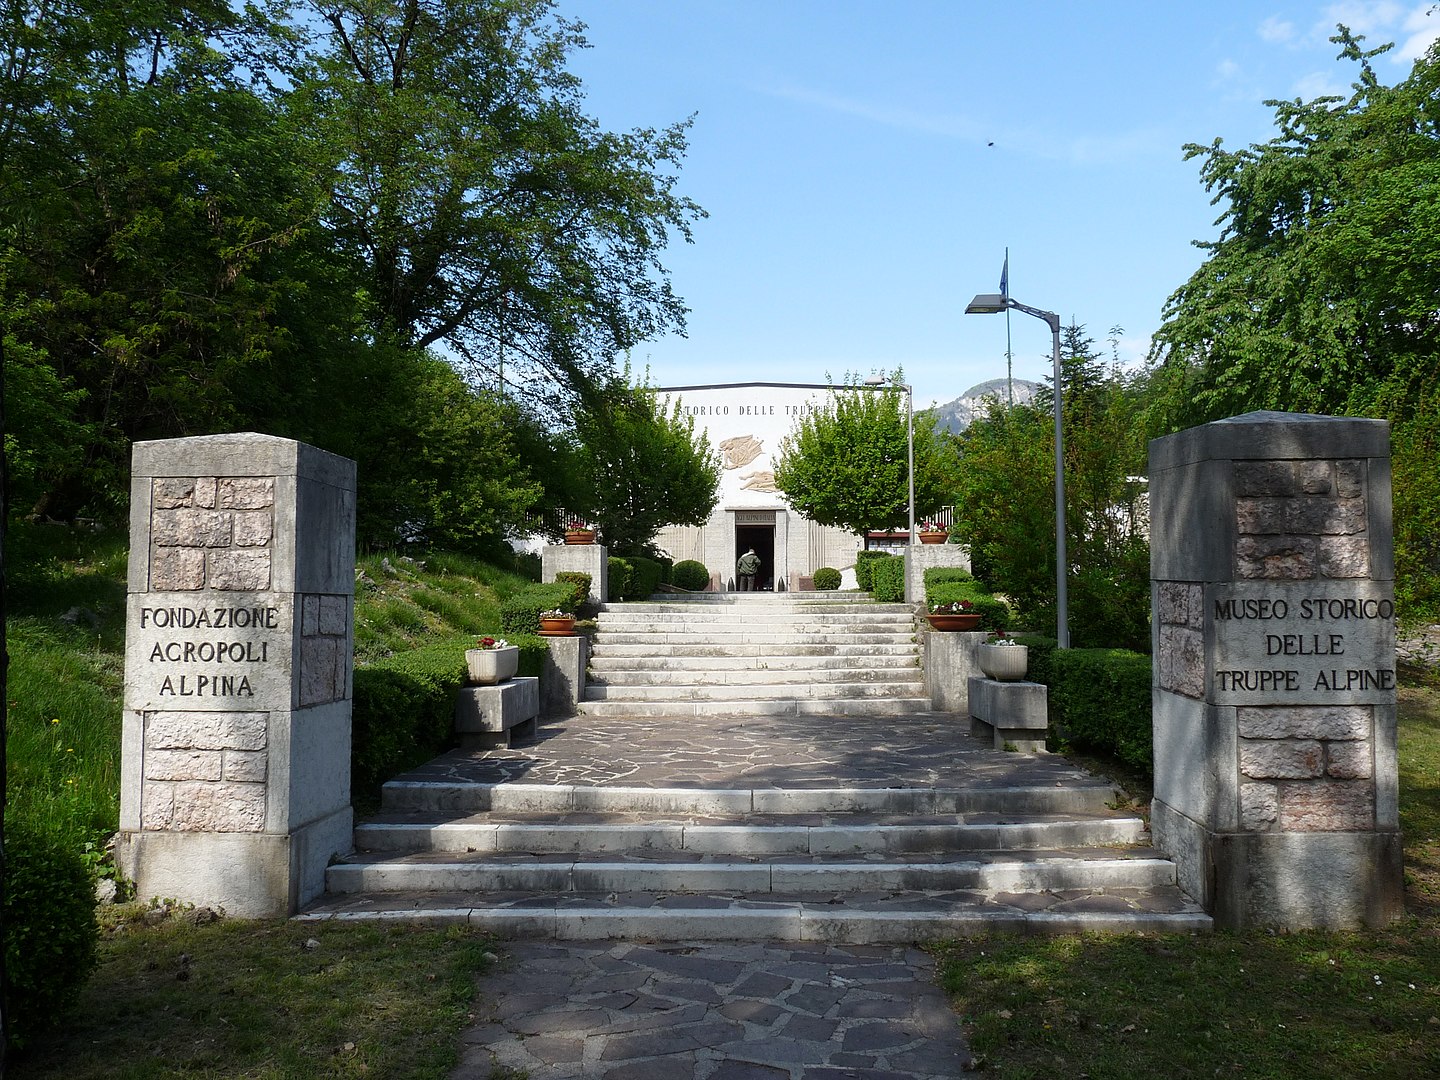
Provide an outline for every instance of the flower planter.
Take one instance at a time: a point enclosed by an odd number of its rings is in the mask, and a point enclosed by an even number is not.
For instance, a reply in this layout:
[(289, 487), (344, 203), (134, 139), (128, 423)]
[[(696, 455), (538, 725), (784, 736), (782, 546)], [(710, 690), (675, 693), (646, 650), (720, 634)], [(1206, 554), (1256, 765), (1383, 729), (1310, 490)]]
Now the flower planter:
[(1020, 681), (1024, 679), (1028, 666), (1028, 646), (1020, 645), (1003, 645), (987, 643), (980, 646), (978, 650), (978, 662), (981, 669), (988, 677), (1001, 681)]
[(922, 544), (943, 544), (947, 542), (949, 534), (945, 531), (922, 531), (918, 534)]
[(468, 682), (473, 685), (495, 685), (513, 678), (518, 669), (519, 649), (516, 645), (498, 649), (470, 649), (465, 652), (468, 672)]
[(938, 613), (925, 616), (933, 629), (939, 631), (971, 631), (977, 629), (982, 618), (981, 614), (957, 613)]
[(591, 545), (595, 544), (596, 533), (594, 529), (568, 529), (565, 534), (565, 545)]
[(540, 634), (546, 636), (571, 636), (574, 632), (575, 617), (541, 617), (540, 622)]

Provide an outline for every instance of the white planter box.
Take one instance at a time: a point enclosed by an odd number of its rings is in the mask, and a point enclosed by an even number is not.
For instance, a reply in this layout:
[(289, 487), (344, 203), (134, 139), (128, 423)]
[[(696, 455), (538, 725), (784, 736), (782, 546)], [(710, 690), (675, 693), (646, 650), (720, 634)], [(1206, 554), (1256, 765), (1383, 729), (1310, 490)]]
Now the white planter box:
[(510, 646), (500, 649), (468, 649), (465, 654), (467, 663), (469, 683), (473, 685), (496, 685), (514, 677), (518, 669), (519, 650), (518, 646)]
[(1000, 645), (987, 643), (980, 646), (978, 650), (978, 662), (981, 669), (988, 677), (1001, 681), (1019, 681), (1024, 679), (1028, 666), (1028, 647), (1023, 645)]

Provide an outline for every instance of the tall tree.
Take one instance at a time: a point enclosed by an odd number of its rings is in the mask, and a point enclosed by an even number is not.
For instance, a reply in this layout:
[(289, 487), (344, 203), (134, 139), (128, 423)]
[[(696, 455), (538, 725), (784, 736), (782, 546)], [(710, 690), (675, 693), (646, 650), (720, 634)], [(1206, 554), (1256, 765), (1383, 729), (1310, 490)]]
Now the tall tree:
[[(897, 388), (875, 391), (853, 388), (836, 390), (826, 408), (804, 415), (783, 443), (775, 471), (775, 483), (792, 507), (822, 525), (844, 528), (854, 532), (901, 529), (908, 525), (909, 501), (909, 443), (903, 393)], [(931, 514), (950, 501), (953, 458), (948, 439), (936, 430), (934, 413), (923, 411), (914, 417), (914, 493), (917, 518)]]
[(615, 382), (604, 395), (596, 395), (577, 413), (576, 434), (579, 446), (574, 458), (583, 493), (570, 508), (590, 515), (598, 527), (602, 541), (618, 554), (647, 554), (657, 532), (668, 525), (704, 525), (718, 501), (721, 465), (704, 432), (695, 434), (693, 417), (683, 415), (678, 399), (667, 411), (650, 390)]
[(1440, 537), (1420, 523), (1436, 520), (1440, 489), (1433, 453), (1440, 374), (1440, 111), (1440, 57), (1433, 49), (1394, 87), (1381, 84), (1370, 62), (1390, 46), (1368, 51), (1343, 25), (1333, 39), (1359, 72), (1350, 96), (1272, 102), (1278, 134), (1268, 142), (1231, 152), (1221, 142), (1187, 147), (1187, 155), (1201, 159), (1201, 176), (1221, 210), (1219, 239), (1202, 245), (1206, 261), (1168, 301), (1152, 354), (1162, 392), (1152, 412), (1152, 427), (1158, 432), (1259, 408), (1386, 417), (1394, 424), (1397, 591), (1412, 611), (1440, 612)]
[(581, 25), (555, 16), (551, 0), (312, 0), (324, 38), (297, 91), (296, 103), (332, 165), (327, 223), (342, 248), (365, 267), (374, 331), (405, 345), (444, 347), (472, 364), (475, 375), (497, 389), (502, 367), (513, 391), (551, 398), (556, 383), (572, 391), (609, 372), (613, 358), (650, 336), (683, 326), (683, 309), (658, 258), (672, 233), (690, 239), (690, 224), (702, 211), (674, 192), (673, 170), (685, 150), (685, 124), (619, 134), (604, 132), (582, 109), (580, 82), (564, 65), (570, 51), (585, 46)]

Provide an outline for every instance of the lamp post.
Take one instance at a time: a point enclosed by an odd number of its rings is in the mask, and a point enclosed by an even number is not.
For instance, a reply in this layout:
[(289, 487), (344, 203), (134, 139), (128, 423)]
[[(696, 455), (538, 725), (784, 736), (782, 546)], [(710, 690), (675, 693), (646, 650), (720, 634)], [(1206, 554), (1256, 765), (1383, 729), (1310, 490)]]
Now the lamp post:
[(865, 385), (875, 387), (892, 386), (905, 391), (907, 399), (907, 467), (908, 523), (907, 546), (916, 543), (915, 528), (914, 460), (913, 414), (913, 391), (910, 385), (886, 379), (880, 376), (872, 376), (864, 379)]
[(1065, 499), (1064, 488), (1060, 343), (1060, 322), (1057, 314), (1025, 305), (1003, 294), (977, 294), (965, 310), (965, 314), (991, 314), (1013, 309), (1044, 320), (1051, 328), (1053, 343), (1053, 378), (1056, 540), (1057, 634), (1058, 648), (1069, 648)]

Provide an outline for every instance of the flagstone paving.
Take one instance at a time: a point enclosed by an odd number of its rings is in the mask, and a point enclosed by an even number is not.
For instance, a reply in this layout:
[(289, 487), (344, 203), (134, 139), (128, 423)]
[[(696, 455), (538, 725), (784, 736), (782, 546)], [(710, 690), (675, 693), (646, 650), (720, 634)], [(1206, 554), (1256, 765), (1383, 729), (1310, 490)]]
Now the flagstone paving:
[(462, 1064), (451, 1074), (452, 1080), (489, 1080), (493, 1076), (525, 1074), (532, 1080), (570, 1078), (633, 1080), (939, 1080), (958, 1076), (973, 1067), (959, 1021), (934, 981), (933, 962), (925, 952), (907, 947), (812, 944), (672, 944), (528, 942), (508, 945), (501, 970), (480, 983), (479, 1023), (465, 1034)]

